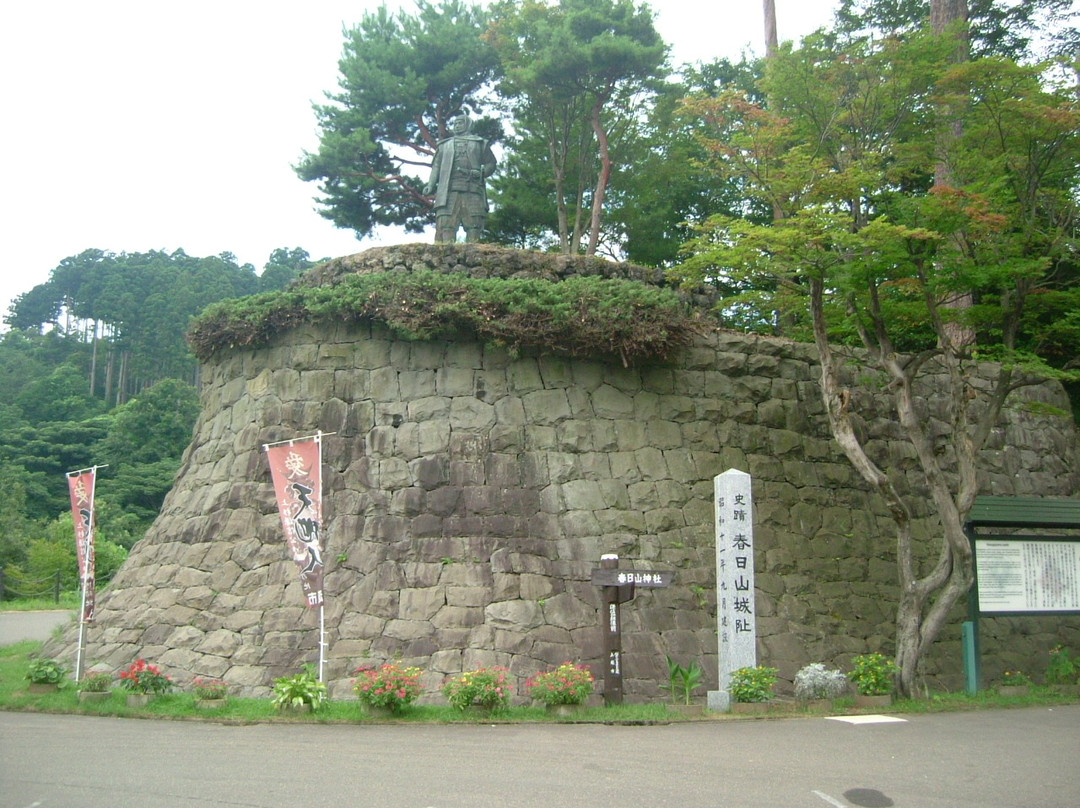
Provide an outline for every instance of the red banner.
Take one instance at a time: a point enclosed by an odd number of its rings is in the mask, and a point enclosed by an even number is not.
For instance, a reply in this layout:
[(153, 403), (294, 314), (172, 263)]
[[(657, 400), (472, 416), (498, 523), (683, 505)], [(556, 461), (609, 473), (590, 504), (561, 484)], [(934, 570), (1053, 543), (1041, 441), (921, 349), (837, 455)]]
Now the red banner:
[(74, 526), (80, 578), (84, 594), (83, 621), (92, 622), (94, 613), (95, 585), (94, 522), (94, 496), (96, 468), (67, 473), (72, 515)]
[(289, 553), (298, 566), (308, 607), (323, 606), (323, 590), (324, 568), (321, 538), (322, 506), (321, 461), (321, 435), (310, 439), (266, 446), (279, 511)]

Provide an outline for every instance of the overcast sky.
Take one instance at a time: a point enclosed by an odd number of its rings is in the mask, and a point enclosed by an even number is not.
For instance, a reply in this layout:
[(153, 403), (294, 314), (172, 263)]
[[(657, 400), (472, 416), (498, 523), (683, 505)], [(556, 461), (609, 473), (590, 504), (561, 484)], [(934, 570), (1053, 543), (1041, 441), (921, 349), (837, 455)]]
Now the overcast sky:
[[(339, 230), (316, 213), (317, 184), (301, 182), (292, 169), (304, 150), (315, 150), (319, 138), (310, 105), (336, 89), (344, 26), (353, 26), (378, 0), (312, 0), (295, 6), (250, 0), (189, 0), (180, 4), (124, 0), (37, 0), (4, 3), (0, 11), (0, 100), (4, 113), (0, 136), (4, 167), (0, 190), (0, 228), (5, 235), (0, 273), (0, 314), (6, 313), (12, 298), (43, 282), (62, 259), (92, 248), (118, 253), (181, 249), (196, 257), (230, 252), (260, 270), (275, 247), (301, 247), (317, 258), (349, 254), (377, 244), (431, 239), (388, 231), (362, 243), (348, 230)], [(763, 51), (761, 4), (755, 0), (656, 0), (658, 31), (671, 46), (674, 65)], [(776, 0), (779, 38), (793, 39), (830, 22), (836, 0)], [(411, 0), (388, 0), (388, 7), (416, 10)]]

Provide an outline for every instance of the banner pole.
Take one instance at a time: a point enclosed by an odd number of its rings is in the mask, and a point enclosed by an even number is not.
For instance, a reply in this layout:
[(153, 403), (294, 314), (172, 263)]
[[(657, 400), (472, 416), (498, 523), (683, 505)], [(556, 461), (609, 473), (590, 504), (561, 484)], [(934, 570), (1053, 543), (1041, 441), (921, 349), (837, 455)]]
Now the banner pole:
[(323, 672), (324, 666), (325, 644), (324, 631), (325, 633), (324, 620), (324, 605), (320, 603), (319, 612), (320, 633), (319, 636), (319, 681), (324, 682), (324, 676)]
[(81, 677), (81, 671), (84, 640), (86, 592), (85, 581), (84, 578), (82, 589), (81, 603), (79, 615), (79, 631), (77, 657), (75, 669), (75, 681), (78, 682)]

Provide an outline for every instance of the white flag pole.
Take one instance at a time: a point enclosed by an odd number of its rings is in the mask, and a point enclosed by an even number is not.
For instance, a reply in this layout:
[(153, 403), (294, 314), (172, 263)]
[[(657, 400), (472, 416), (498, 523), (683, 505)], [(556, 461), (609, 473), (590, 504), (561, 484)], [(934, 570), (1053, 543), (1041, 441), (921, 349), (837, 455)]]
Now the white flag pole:
[(75, 681), (78, 682), (81, 678), (81, 671), (84, 641), (86, 593), (86, 584), (85, 577), (83, 577), (82, 584), (82, 588), (81, 603), (79, 617), (79, 628), (77, 657), (74, 675)]
[(320, 604), (319, 619), (319, 681), (324, 683), (324, 668), (325, 646), (324, 605)]

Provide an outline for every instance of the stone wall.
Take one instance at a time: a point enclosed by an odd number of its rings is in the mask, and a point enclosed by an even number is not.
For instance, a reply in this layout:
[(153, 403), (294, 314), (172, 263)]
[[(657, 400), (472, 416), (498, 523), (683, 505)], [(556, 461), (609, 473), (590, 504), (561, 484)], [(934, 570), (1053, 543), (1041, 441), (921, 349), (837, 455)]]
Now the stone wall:
[[(159, 517), (98, 602), (98, 620), (87, 632), (87, 660), (117, 667), (143, 656), (180, 677), (221, 676), (247, 695), (265, 695), (273, 679), (317, 659), (317, 611), (304, 609), (296, 567), (287, 561), (263, 444), (324, 431), (324, 443), (327, 671), (333, 696), (349, 696), (350, 673), (359, 666), (393, 659), (422, 667), (432, 700), (445, 675), (496, 664), (511, 669), (523, 698), (526, 676), (567, 660), (589, 662), (600, 674), (599, 593), (588, 579), (602, 553), (619, 553), (625, 566), (673, 569), (676, 583), (669, 589), (643, 590), (623, 610), (627, 699), (651, 700), (667, 677), (664, 655), (701, 662), (714, 689), (717, 665), (711, 490), (713, 476), (734, 467), (753, 475), (759, 661), (779, 668), (786, 684), (809, 661), (844, 667), (854, 653), (891, 649), (896, 585), (892, 522), (831, 441), (821, 405), (813, 347), (784, 341), (717, 332), (704, 335), (675, 362), (632, 368), (595, 361), (523, 356), (469, 342), (410, 342), (394, 337), (379, 326), (295, 328), (265, 348), (233, 352), (203, 366), (202, 413), (178, 476)], [(1069, 418), (1018, 405), (1009, 410), (986, 455), (983, 491), (1002, 495), (1076, 495), (1080, 488), (1078, 434)], [(1025, 670), (1056, 641), (1078, 645), (1080, 624), (1076, 619), (989, 620), (983, 643), (989, 675), (1022, 659)], [(872, 386), (856, 386), (852, 405), (876, 458), (897, 468), (902, 486), (918, 485), (915, 463)], [(959, 615), (924, 666), (930, 686), (960, 685)], [(1059, 385), (1048, 384), (1025, 391), (1023, 399), (1069, 408)], [(50, 649), (74, 656), (73, 630)], [(927, 419), (937, 418), (933, 393), (926, 395)]]

